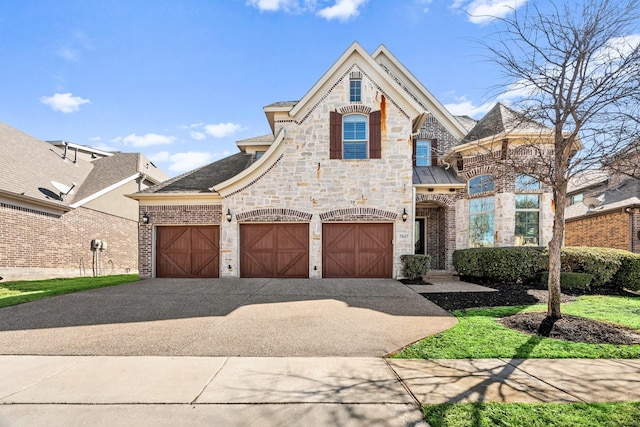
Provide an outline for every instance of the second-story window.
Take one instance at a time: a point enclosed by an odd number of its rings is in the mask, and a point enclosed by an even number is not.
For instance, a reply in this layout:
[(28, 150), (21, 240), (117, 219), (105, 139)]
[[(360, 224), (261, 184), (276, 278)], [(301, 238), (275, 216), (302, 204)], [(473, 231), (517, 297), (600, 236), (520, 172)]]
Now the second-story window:
[(368, 136), (368, 118), (366, 115), (358, 114), (351, 114), (343, 116), (343, 159), (366, 159), (368, 150), (367, 148)]
[(361, 102), (361, 79), (351, 79), (350, 82), (350, 102)]
[(431, 166), (431, 140), (416, 140), (415, 157), (415, 166)]

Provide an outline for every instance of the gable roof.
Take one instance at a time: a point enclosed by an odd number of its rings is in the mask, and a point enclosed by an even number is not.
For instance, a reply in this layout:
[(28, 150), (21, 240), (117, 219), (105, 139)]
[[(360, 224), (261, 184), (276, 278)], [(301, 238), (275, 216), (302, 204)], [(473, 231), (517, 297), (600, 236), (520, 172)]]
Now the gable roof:
[(471, 130), (461, 142), (464, 143), (475, 141), (505, 133), (531, 133), (543, 131), (543, 130), (550, 131), (550, 129), (542, 124), (528, 118), (524, 115), (513, 110), (498, 102)]
[(148, 188), (130, 197), (136, 198), (140, 195), (144, 197), (145, 194), (188, 193), (211, 193), (210, 188), (231, 178), (237, 175), (250, 166), (253, 162), (253, 155), (240, 152), (235, 154), (175, 177), (157, 185)]
[[(64, 212), (81, 205), (120, 185), (142, 176), (154, 183), (166, 178), (165, 173), (158, 169), (141, 153), (112, 153), (108, 156), (90, 162), (81, 158), (74, 160), (72, 155), (64, 156), (64, 147), (42, 141), (0, 122), (0, 168), (3, 172), (0, 176), (0, 193), (6, 197)], [(69, 187), (73, 186), (72, 192), (61, 197), (59, 191), (52, 182), (57, 182)]]
[(58, 190), (53, 186), (52, 181), (58, 182), (70, 187), (76, 182), (75, 192), (91, 173), (93, 166), (88, 162), (79, 160), (75, 163), (69, 159), (64, 159), (61, 151), (56, 147), (9, 126), (4, 123), (0, 123), (0, 171), (0, 189), (5, 195), (64, 211), (70, 210), (69, 204), (73, 197), (72, 195), (60, 199)]
[(596, 199), (600, 200), (600, 204), (590, 210), (584, 203), (577, 203), (567, 207), (565, 215), (566, 219), (571, 219), (592, 213), (605, 212), (616, 209), (634, 206), (640, 207), (640, 179), (632, 178), (627, 178), (618, 184), (598, 194), (593, 195)]
[(264, 110), (272, 130), (274, 130), (274, 113), (279, 112), (288, 112), (291, 117), (303, 117), (315, 108), (316, 103), (321, 99), (330, 87), (341, 75), (349, 70), (357, 63), (365, 67), (367, 71), (376, 75), (371, 77), (389, 91), (388, 95), (397, 103), (401, 105), (414, 120), (425, 112), (423, 107), (417, 102), (415, 98), (406, 93), (397, 83), (364, 49), (358, 42), (353, 42), (347, 49), (299, 101), (289, 101), (277, 102), (264, 107)]

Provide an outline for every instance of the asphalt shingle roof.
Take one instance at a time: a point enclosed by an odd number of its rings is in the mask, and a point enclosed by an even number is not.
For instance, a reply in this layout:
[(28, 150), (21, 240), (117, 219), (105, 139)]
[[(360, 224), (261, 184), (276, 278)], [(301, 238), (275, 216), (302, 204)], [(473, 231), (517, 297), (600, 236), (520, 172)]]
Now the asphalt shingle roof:
[(500, 103), (498, 103), (475, 125), (463, 140), (462, 143), (466, 143), (478, 140), (505, 132), (538, 132), (549, 128), (541, 124), (524, 116), (524, 115), (509, 108)]
[(251, 165), (253, 161), (253, 155), (240, 152), (189, 172), (154, 186), (148, 188), (139, 193), (146, 194), (169, 193), (205, 193), (210, 192), (210, 188), (235, 176)]

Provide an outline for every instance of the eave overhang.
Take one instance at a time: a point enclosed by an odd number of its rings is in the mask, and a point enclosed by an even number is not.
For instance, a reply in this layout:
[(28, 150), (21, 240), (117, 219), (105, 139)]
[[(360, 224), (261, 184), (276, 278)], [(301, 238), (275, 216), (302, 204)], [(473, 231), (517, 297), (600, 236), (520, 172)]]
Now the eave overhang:
[(48, 212), (63, 214), (74, 209), (70, 206), (55, 202), (51, 202), (28, 196), (0, 189), (0, 199), (5, 198), (11, 201), (15, 201), (17, 206), (27, 207), (32, 206), (44, 209)]

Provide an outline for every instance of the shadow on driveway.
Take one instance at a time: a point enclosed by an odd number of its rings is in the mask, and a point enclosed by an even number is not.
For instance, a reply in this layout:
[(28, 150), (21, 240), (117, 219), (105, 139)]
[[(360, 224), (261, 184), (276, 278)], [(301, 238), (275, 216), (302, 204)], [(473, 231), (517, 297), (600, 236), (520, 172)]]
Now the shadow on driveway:
[(5, 354), (162, 355), (250, 356), (382, 356), (422, 338), (452, 327), (457, 321), (448, 313), (397, 281), (388, 279), (321, 279), (148, 279), (138, 282), (66, 295), (0, 309), (0, 353)]

